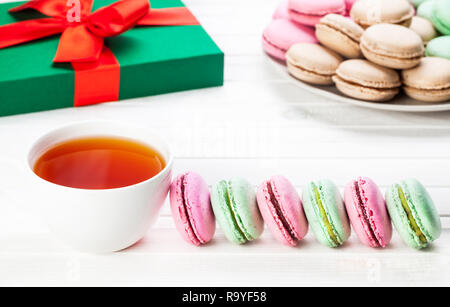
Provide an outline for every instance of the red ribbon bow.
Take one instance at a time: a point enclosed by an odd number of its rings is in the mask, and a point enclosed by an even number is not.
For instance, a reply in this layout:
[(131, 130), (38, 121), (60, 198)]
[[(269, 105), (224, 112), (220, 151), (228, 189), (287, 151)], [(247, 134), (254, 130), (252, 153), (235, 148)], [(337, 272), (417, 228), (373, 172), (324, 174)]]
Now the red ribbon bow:
[(62, 33), (56, 54), (53, 62), (87, 62), (98, 61), (102, 52), (104, 44), (104, 38), (119, 35), (137, 25), (148, 26), (191, 25), (200, 24), (187, 8), (183, 7), (156, 9), (150, 9), (149, 0), (123, 0), (97, 10), (91, 14), (93, 0), (33, 0), (10, 10), (10, 12), (16, 12), (28, 9), (34, 9), (49, 17), (24, 21), (6, 25), (0, 27), (0, 49), (57, 34)]

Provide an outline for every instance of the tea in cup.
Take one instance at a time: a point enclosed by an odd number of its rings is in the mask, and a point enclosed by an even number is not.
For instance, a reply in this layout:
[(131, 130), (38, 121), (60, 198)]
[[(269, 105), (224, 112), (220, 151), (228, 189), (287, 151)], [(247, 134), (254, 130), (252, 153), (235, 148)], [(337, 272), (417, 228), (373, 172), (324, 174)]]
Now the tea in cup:
[(165, 142), (160, 138), (147, 132), (141, 128), (105, 122), (88, 122), (67, 126), (47, 133), (34, 143), (28, 155), (28, 168), (35, 184), (38, 201), (42, 203), (49, 226), (55, 234), (70, 245), (80, 250), (94, 252), (108, 252), (121, 250), (132, 245), (141, 239), (156, 219), (168, 193), (171, 180), (172, 157)]

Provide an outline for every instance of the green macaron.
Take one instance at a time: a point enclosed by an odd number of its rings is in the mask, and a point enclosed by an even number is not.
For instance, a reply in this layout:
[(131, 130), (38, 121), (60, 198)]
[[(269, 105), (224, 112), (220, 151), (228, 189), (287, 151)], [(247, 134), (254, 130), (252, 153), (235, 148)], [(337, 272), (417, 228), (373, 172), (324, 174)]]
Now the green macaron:
[(426, 56), (438, 57), (445, 58), (450, 60), (450, 36), (442, 36), (436, 38), (432, 40), (427, 44), (426, 51)]
[(418, 249), (424, 248), (439, 237), (441, 233), (441, 224), (439, 216), (434, 204), (430, 196), (423, 185), (415, 179), (406, 179), (389, 187), (386, 192), (386, 202), (391, 219), (394, 225), (401, 237), (407, 245), (413, 248)]
[(250, 183), (244, 179), (240, 178), (235, 178), (228, 180), (221, 180), (213, 186), (210, 194), (213, 210), (217, 221), (220, 227), (229, 241), (237, 244), (241, 244), (258, 238), (263, 231), (264, 225), (262, 217), (257, 206), (256, 195), (254, 190)]
[(429, 0), (420, 4), (417, 9), (417, 16), (419, 16), (427, 19), (432, 22), (433, 16), (434, 0)]
[(448, 0), (433, 0), (433, 11), (432, 20), (433, 24), (438, 31), (445, 35), (450, 35), (450, 1)]
[(304, 210), (309, 223), (316, 238), (323, 244), (330, 247), (336, 247), (341, 245), (347, 240), (350, 235), (350, 226), (341, 195), (336, 185), (329, 180), (320, 180), (315, 182), (311, 182), (304, 188), (302, 197)]

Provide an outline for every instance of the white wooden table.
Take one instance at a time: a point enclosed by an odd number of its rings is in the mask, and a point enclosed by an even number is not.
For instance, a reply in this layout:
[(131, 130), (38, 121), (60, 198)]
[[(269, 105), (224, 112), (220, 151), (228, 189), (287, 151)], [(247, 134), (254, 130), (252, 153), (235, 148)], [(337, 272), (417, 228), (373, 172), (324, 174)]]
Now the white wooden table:
[(157, 224), (139, 244), (123, 252), (106, 255), (81, 254), (66, 247), (55, 240), (39, 217), (41, 199), (35, 199), (27, 193), (18, 171), (6, 165), (0, 165), (0, 185), (10, 193), (0, 192), (0, 285), (102, 285), (213, 286), (384, 285), (450, 285), (450, 113), (422, 114), (404, 114), (362, 109), (323, 99), (303, 91), (288, 82), (264, 60), (260, 45), (261, 32), (271, 16), (278, 0), (185, 0), (187, 4), (226, 54), (225, 86), (216, 88), (184, 92), (74, 109), (69, 109), (0, 118), (0, 158), (18, 160), (32, 141), (45, 131), (73, 121), (102, 119), (136, 123), (143, 125), (167, 138), (176, 155), (174, 174), (191, 169), (203, 175), (209, 184), (230, 176), (243, 176), (256, 185), (273, 174), (282, 174), (292, 180), (299, 189), (311, 179), (327, 177), (333, 180), (342, 188), (348, 180), (360, 175), (372, 177), (384, 189), (388, 184), (405, 177), (416, 177), (428, 187), (438, 207), (445, 229), (440, 239), (426, 251), (415, 251), (405, 246), (395, 233), (391, 246), (384, 250), (373, 250), (360, 244), (354, 234), (346, 245), (338, 249), (322, 247), (310, 233), (298, 248), (290, 248), (278, 244), (266, 229), (261, 239), (241, 247), (227, 242), (219, 229), (212, 244), (199, 248), (185, 244), (174, 228), (167, 202)]

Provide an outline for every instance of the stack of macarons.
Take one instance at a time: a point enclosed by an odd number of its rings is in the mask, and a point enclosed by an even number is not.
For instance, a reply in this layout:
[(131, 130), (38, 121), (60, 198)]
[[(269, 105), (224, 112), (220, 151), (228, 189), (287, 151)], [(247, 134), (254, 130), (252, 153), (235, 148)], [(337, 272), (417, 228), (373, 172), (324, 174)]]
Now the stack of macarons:
[(264, 230), (264, 223), (278, 241), (289, 246), (295, 246), (307, 235), (309, 224), (316, 239), (321, 243), (330, 247), (337, 247), (343, 245), (350, 235), (352, 227), (361, 242), (369, 247), (382, 248), (388, 245), (392, 236), (391, 220), (404, 242), (415, 249), (424, 248), (439, 237), (441, 232), (441, 225), (439, 216), (431, 198), (423, 185), (415, 179), (408, 179), (392, 185), (386, 191), (385, 199), (379, 188), (370, 178), (360, 177), (351, 181), (346, 185), (343, 199), (337, 186), (330, 180), (313, 181), (304, 186), (302, 198), (289, 180), (282, 176), (274, 176), (262, 182), (255, 192), (253, 186), (243, 178), (235, 178), (219, 181), (210, 189), (201, 176), (193, 172), (188, 172), (175, 177), (170, 189), (170, 201), (172, 213), (176, 227), (183, 238), (188, 242), (198, 246), (207, 243), (213, 238), (216, 227), (216, 220), (228, 240), (237, 244), (241, 244), (258, 239)]
[(405, 0), (358, 0), (354, 1), (334, 0), (287, 0), (280, 5), (274, 13), (272, 21), (263, 33), (263, 49), (272, 57), (286, 63), (288, 71), (292, 76), (304, 82), (316, 85), (334, 85), (343, 94), (356, 99), (379, 102), (390, 101), (403, 89), (406, 94), (414, 99), (427, 102), (442, 102), (450, 100), (450, 36), (438, 36), (440, 33), (450, 35), (450, 0), (417, 0), (409, 2)]
[(271, 56), (276, 59), (284, 62), (286, 53), (291, 46), (297, 43), (318, 44), (315, 34), (315, 25), (319, 23), (320, 19), (328, 14), (336, 14), (347, 15), (348, 11), (346, 7), (350, 8), (354, 0), (322, 0), (318, 1), (314, 0), (284, 0), (276, 9), (273, 15), (270, 23), (264, 30), (262, 39), (264, 51)]
[(417, 16), (423, 20), (425, 20), (433, 25), (437, 34), (432, 37), (428, 40), (425, 52), (427, 56), (440, 57), (450, 59), (450, 1), (446, 0), (419, 0), (414, 1), (417, 8)]

